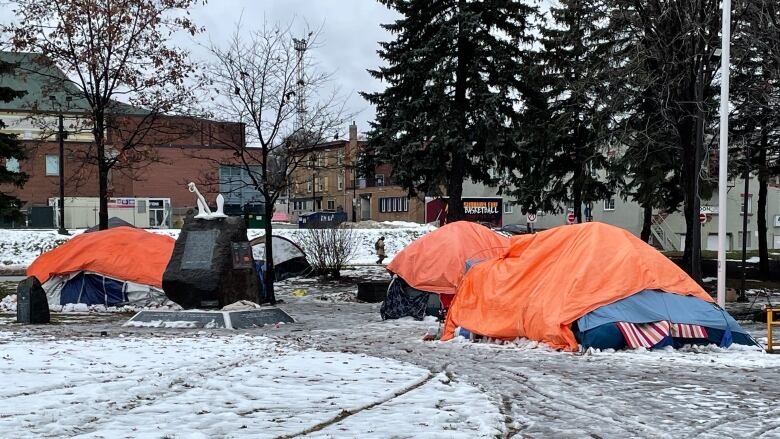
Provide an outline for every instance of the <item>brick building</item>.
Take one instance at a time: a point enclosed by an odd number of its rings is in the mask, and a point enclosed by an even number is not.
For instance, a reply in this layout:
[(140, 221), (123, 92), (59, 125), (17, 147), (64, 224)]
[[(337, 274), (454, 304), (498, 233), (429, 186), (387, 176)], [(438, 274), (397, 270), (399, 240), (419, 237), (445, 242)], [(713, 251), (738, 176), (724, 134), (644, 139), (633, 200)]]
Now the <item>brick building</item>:
[[(218, 192), (230, 186), (230, 180), (235, 161), (231, 146), (243, 145), (243, 124), (225, 123), (185, 116), (157, 116), (151, 119), (144, 110), (115, 102), (111, 126), (106, 132), (106, 155), (116, 153), (132, 133), (142, 133), (134, 139), (135, 149), (125, 156), (117, 155), (118, 165), (110, 172), (108, 191), (114, 205), (122, 203), (116, 200), (148, 199), (136, 207), (139, 215), (153, 214), (147, 211), (148, 202), (159, 203), (166, 211), (167, 225), (179, 225), (182, 215), (195, 207), (195, 198), (185, 186), (189, 181), (200, 182), (199, 189), (211, 203)], [(63, 73), (38, 55), (0, 52), (0, 58), (15, 65), (14, 75), (0, 75), (0, 85), (27, 92), (25, 96), (8, 103), (0, 103), (0, 118), (6, 125), (4, 131), (18, 134), (28, 151), (28, 158), (20, 162), (11, 159), (4, 164), (8, 170), (26, 172), (30, 177), (24, 188), (0, 187), (0, 191), (16, 195), (25, 202), (25, 207), (50, 205), (59, 194), (59, 143), (57, 133), (58, 117), (62, 115), (67, 136), (64, 142), (64, 154), (66, 209), (66, 226), (73, 227), (67, 209), (80, 206), (93, 209), (98, 197), (97, 166), (87, 158), (95, 156), (92, 135), (83, 117), (86, 106)], [(153, 217), (149, 226), (166, 226)], [(227, 199), (236, 200), (235, 194), (226, 194)]]
[(319, 144), (303, 152), (307, 156), (292, 175), (290, 202), (290, 212), (294, 220), (299, 214), (317, 211), (344, 211), (350, 220), (407, 221), (422, 223), (425, 219), (425, 203), (423, 199), (408, 196), (408, 191), (393, 183), (391, 175), (392, 168), (388, 165), (377, 165), (373, 176), (366, 178), (357, 170), (357, 159), (365, 143), (357, 136), (357, 126), (353, 123), (349, 128), (349, 137)]

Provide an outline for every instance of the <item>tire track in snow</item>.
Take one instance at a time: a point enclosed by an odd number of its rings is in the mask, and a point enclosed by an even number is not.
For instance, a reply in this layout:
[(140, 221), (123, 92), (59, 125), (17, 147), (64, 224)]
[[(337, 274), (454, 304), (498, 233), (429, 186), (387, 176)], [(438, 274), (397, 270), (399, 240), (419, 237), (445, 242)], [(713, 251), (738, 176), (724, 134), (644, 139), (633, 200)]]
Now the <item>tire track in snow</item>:
[(627, 418), (620, 419), (616, 419), (612, 416), (606, 417), (593, 412), (592, 409), (582, 404), (579, 404), (559, 395), (552, 395), (530, 385), (531, 377), (514, 369), (508, 369), (502, 365), (497, 368), (506, 375), (516, 378), (520, 378), (519, 383), (523, 385), (525, 389), (544, 398), (545, 402), (558, 404), (562, 403), (578, 412), (578, 414), (591, 418), (600, 423), (607, 423), (616, 428), (629, 434), (635, 435), (640, 434), (655, 438), (668, 437), (665, 433), (650, 426)]
[(365, 405), (354, 409), (343, 410), (336, 416), (328, 420), (318, 423), (313, 426), (298, 432), (285, 435), (277, 436), (276, 439), (288, 439), (300, 436), (304, 436), (316, 432), (347, 419), (349, 417), (384, 404), (415, 390), (426, 384), (437, 375), (430, 371), (425, 375), (411, 384), (394, 392), (386, 398)]
[(230, 371), (239, 367), (243, 367), (256, 359), (245, 358), (241, 360), (225, 364), (220, 364), (214, 367), (202, 368), (195, 370), (188, 370), (160, 383), (157, 387), (160, 391), (146, 393), (142, 395), (137, 395), (135, 399), (130, 400), (125, 404), (121, 405), (117, 404), (113, 407), (107, 407), (106, 411), (101, 413), (101, 418), (96, 418), (74, 429), (76, 435), (80, 435), (92, 433), (98, 430), (101, 425), (111, 420), (114, 414), (125, 413), (136, 408), (154, 405), (163, 399), (185, 393), (195, 386), (187, 386), (181, 385), (185, 380), (194, 376), (207, 376), (212, 374), (216, 374), (221, 371)]

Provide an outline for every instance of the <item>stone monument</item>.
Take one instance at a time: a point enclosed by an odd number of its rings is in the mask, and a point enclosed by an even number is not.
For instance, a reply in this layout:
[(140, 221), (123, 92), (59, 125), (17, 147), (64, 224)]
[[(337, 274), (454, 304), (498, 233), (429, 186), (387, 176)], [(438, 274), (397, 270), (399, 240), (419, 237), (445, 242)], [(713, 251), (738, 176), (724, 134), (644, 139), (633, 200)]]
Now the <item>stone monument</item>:
[(248, 238), (246, 225), (242, 217), (229, 217), (223, 213), (224, 197), (220, 194), (216, 198), (217, 211), (212, 213), (203, 196), (192, 182), (187, 188), (197, 196), (198, 214), (185, 219), (183, 227), (174, 247), (173, 253), (163, 276), (163, 289), (169, 298), (186, 309), (201, 308), (220, 308), (240, 300), (259, 301), (259, 282)]
[(20, 282), (17, 287), (17, 322), (29, 324), (44, 324), (50, 322), (50, 315), (47, 298), (46, 294), (36, 276), (31, 276)]

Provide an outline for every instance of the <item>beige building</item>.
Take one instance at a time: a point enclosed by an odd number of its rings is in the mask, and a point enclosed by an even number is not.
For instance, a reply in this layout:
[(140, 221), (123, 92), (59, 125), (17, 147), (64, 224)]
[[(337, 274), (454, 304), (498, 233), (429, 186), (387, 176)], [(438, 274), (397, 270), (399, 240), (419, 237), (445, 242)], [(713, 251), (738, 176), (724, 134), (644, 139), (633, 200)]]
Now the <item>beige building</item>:
[(392, 169), (387, 165), (377, 166), (372, 176), (365, 176), (357, 170), (357, 161), (359, 153), (366, 144), (358, 138), (357, 127), (354, 123), (350, 126), (348, 139), (339, 139), (319, 144), (304, 152), (305, 156), (293, 174), (288, 205), (292, 221), (296, 221), (299, 214), (322, 211), (331, 212), (345, 212), (349, 221), (373, 220), (378, 221), (408, 221), (422, 223), (426, 214), (424, 200), (408, 196), (407, 191), (394, 184), (390, 176)]

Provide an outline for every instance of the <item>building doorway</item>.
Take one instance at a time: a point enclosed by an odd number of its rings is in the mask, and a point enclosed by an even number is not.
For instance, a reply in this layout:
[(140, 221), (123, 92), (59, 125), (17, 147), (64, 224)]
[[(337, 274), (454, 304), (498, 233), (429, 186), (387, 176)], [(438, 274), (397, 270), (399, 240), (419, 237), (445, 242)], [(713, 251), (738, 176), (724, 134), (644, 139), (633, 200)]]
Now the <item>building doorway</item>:
[(371, 199), (370, 194), (366, 195), (361, 193), (360, 200), (360, 220), (371, 220)]

